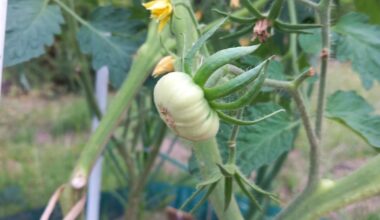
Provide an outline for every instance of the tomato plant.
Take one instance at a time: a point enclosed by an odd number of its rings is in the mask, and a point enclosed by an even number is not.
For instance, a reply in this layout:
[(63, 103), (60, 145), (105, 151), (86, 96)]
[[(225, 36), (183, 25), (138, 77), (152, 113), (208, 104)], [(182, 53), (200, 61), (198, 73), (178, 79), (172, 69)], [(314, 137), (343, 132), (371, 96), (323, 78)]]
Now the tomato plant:
[[(285, 0), (253, 1), (247, 0), (217, 1), (157, 0), (146, 2), (132, 1), (121, 7), (92, 5), (91, 16), (77, 14), (81, 4), (59, 0), (43, 1), (24, 1), (10, 1), (5, 46), (5, 66), (12, 66), (42, 55), (45, 47), (53, 44), (53, 37), (60, 34), (62, 24), (66, 22), (68, 35), (81, 68), (95, 70), (107, 65), (111, 75), (111, 84), (117, 91), (106, 115), (101, 115), (93, 96), (88, 75), (81, 75), (80, 80), (85, 89), (88, 102), (97, 117), (102, 119), (98, 128), (89, 138), (78, 161), (68, 184), (58, 190), (64, 214), (79, 216), (73, 207), (83, 204), (89, 174), (96, 160), (103, 151), (113, 145), (127, 166), (129, 193), (126, 212), (129, 219), (138, 219), (145, 186), (164, 138), (169, 132), (191, 142), (193, 156), (188, 166), (199, 179), (195, 192), (182, 206), (183, 211), (193, 212), (209, 199), (219, 219), (261, 219), (271, 203), (282, 207), (275, 219), (317, 219), (339, 208), (380, 193), (380, 176), (376, 170), (380, 164), (380, 156), (374, 156), (361, 168), (341, 179), (335, 180), (326, 179), (321, 170), (321, 153), (324, 143), (324, 122), (327, 118), (344, 126), (364, 140), (369, 146), (378, 149), (380, 145), (380, 117), (369, 103), (355, 91), (335, 91), (327, 96), (326, 88), (329, 84), (329, 68), (331, 59), (341, 62), (349, 61), (353, 70), (359, 74), (364, 89), (370, 89), (380, 83), (380, 28), (377, 15), (358, 1), (353, 1), (359, 11), (344, 12), (335, 10), (333, 0)], [(302, 129), (306, 134), (309, 151), (307, 181), (303, 191), (287, 204), (282, 204), (273, 185), (290, 152), (296, 148), (295, 141)], [(242, 213), (234, 194), (239, 192), (250, 200), (249, 212)], [(189, 211), (185, 208), (204, 191), (198, 203)], [(151, 153), (135, 151), (140, 140), (145, 148)], [(133, 121), (132, 112), (137, 112), (138, 121)], [(248, 177), (256, 172), (255, 181)], [(369, 5), (379, 7), (374, 0)], [(150, 76), (155, 65), (154, 73), (155, 79)], [(49, 204), (54, 205), (57, 199)]]

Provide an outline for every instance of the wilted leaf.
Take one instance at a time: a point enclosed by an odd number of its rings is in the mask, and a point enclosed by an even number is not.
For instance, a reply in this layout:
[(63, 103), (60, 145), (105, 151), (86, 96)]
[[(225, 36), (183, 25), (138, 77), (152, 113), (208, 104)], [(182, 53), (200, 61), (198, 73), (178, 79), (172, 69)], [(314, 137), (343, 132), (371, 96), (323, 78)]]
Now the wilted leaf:
[(132, 58), (136, 50), (144, 38), (142, 34), (137, 33), (141, 23), (130, 19), (130, 12), (123, 9), (118, 9), (111, 6), (101, 7), (95, 10), (92, 15), (88, 25), (82, 26), (77, 36), (80, 44), (81, 52), (92, 55), (92, 67), (96, 70), (100, 69), (103, 66), (108, 66), (110, 73), (110, 79), (113, 86), (118, 87), (121, 85), (131, 64)]
[[(297, 123), (293, 122), (287, 113), (283, 112), (253, 126), (241, 126), (239, 132), (237, 140), (237, 164), (245, 174), (248, 174), (254, 170), (264, 165), (270, 164), (276, 160), (281, 154), (291, 149), (294, 136), (292, 129)], [(281, 107), (275, 104), (269, 103), (264, 104), (258, 104), (246, 110), (244, 118), (245, 119), (253, 120), (280, 109)], [(222, 123), (217, 137), (219, 146), (220, 146), (223, 153), (224, 158), (227, 158), (227, 144), (231, 131), (232, 126)]]
[(352, 63), (353, 69), (359, 73), (363, 84), (367, 89), (371, 88), (374, 80), (378, 80), (380, 83), (380, 71), (379, 73), (380, 65), (380, 26), (368, 24), (368, 17), (365, 15), (357, 13), (349, 13), (339, 19), (338, 23), (332, 29), (339, 35), (334, 44), (336, 47), (336, 51), (335, 51), (337, 59), (341, 61), (351, 61)]
[(337, 91), (328, 98), (326, 110), (326, 116), (331, 119), (336, 121), (346, 126), (356, 133), (362, 138), (370, 145), (377, 148), (380, 148), (380, 115), (373, 115), (374, 111), (373, 107), (369, 104), (360, 96), (356, 92), (352, 91)]
[(60, 26), (64, 21), (59, 7), (55, 5), (44, 5), (44, 1), (40, 0), (14, 0), (9, 2), (7, 13), (7, 17), (6, 34), (4, 56), (4, 64), (6, 67), (18, 64), (39, 56), (45, 53), (45, 46), (51, 46), (54, 41), (54, 35), (60, 33)]

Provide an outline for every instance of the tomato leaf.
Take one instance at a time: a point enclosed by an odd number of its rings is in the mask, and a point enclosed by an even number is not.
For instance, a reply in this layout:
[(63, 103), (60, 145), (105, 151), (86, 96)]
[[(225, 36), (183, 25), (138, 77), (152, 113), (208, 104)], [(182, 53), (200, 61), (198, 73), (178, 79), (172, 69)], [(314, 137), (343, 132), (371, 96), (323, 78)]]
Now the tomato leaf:
[(319, 29), (315, 29), (311, 31), (311, 34), (300, 34), (299, 37), (299, 45), (301, 46), (302, 50), (309, 54), (316, 54), (320, 53), (322, 49), (321, 30)]
[[(241, 126), (239, 132), (237, 139), (237, 164), (246, 175), (250, 174), (252, 171), (264, 165), (272, 164), (281, 154), (291, 149), (294, 137), (292, 130), (298, 123), (293, 122), (288, 114), (284, 113), (279, 113), (253, 126)], [(274, 111), (281, 109), (281, 106), (271, 103), (267, 103), (265, 104), (259, 104), (246, 109), (243, 119), (254, 120)], [(218, 143), (221, 149), (224, 158), (227, 158), (228, 147), (227, 143), (231, 132), (232, 126), (222, 123), (217, 137)]]
[(64, 20), (60, 8), (55, 5), (45, 5), (42, 0), (21, 0), (17, 1), (9, 1), (7, 16), (6, 33), (4, 55), (4, 63), (5, 67), (13, 66), (39, 56), (45, 53), (45, 46), (51, 46), (54, 41), (54, 35), (61, 33), (60, 25), (64, 23)]
[(365, 99), (360, 96), (354, 91), (337, 91), (328, 98), (326, 109), (326, 117), (327, 117), (342, 124), (350, 129), (361, 137), (365, 141), (371, 146), (376, 148), (380, 148), (380, 115), (374, 115), (374, 109)]
[(369, 20), (367, 16), (359, 13), (349, 13), (339, 19), (338, 23), (333, 28), (334, 32), (337, 33), (337, 38), (334, 43), (336, 47), (335, 52), (336, 56), (339, 61), (351, 61), (353, 69), (359, 73), (364, 87), (368, 89), (372, 87), (374, 80), (378, 80), (380, 83), (380, 75), (379, 71), (380, 67), (380, 26), (368, 24)]
[(132, 57), (144, 38), (145, 38), (143, 34), (138, 32), (141, 25), (141, 23), (135, 20), (130, 19), (130, 12), (124, 9), (120, 9), (109, 6), (98, 8), (92, 13), (89, 24), (81, 27), (77, 35), (78, 40), (80, 44), (80, 48), (83, 53), (92, 55), (92, 66), (94, 70), (98, 70), (103, 66), (108, 66), (110, 73), (110, 80), (112, 85), (117, 88), (121, 85), (130, 67), (132, 61)]

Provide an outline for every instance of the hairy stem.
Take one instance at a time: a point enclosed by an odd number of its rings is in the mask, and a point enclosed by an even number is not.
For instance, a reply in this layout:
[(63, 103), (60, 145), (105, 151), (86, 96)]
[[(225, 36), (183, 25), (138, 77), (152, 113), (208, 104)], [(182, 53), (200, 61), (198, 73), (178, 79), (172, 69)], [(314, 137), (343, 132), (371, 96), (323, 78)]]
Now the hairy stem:
[(305, 107), (303, 99), (299, 90), (295, 90), (292, 94), (296, 104), (301, 116), (306, 132), (310, 146), (310, 156), (309, 161), (310, 159), (309, 175), (307, 185), (306, 189), (307, 188), (314, 188), (317, 184), (319, 180), (320, 176), (319, 167), (319, 156), (320, 154), (319, 149), (319, 145), (318, 140), (314, 131), (311, 124), (310, 118)]
[[(293, 74), (298, 75), (299, 75), (298, 57), (297, 44), (297, 34), (295, 33), (291, 33), (290, 36), (290, 48), (289, 48), (291, 55), (291, 59)], [(288, 8), (290, 20), (291, 25), (292, 24), (297, 24), (297, 18), (295, 5), (294, 0), (288, 0)]]
[(308, 197), (309, 195), (315, 191), (318, 185), (320, 177), (319, 162), (320, 154), (319, 149), (319, 145), (318, 140), (314, 131), (311, 124), (310, 118), (308, 114), (301, 94), (298, 89), (294, 89), (296, 90), (291, 91), (292, 96), (295, 101), (296, 105), (298, 109), (306, 132), (310, 146), (309, 160), (310, 160), (308, 177), (308, 181), (306, 186), (302, 193), (298, 196), (278, 215), (276, 219), (281, 219), (289, 213), (290, 213), (298, 206), (302, 203), (304, 199)]
[(321, 63), (320, 73), (319, 88), (318, 93), (317, 108), (315, 125), (316, 127), (316, 134), (319, 139), (321, 138), (321, 134), (323, 122), (324, 113), (325, 97), (325, 91), (327, 74), (330, 42), (330, 38), (329, 34), (330, 30), (330, 1), (332, 0), (322, 0), (319, 4), (319, 10), (318, 10), (321, 23), (322, 27), (321, 31), (322, 39)]

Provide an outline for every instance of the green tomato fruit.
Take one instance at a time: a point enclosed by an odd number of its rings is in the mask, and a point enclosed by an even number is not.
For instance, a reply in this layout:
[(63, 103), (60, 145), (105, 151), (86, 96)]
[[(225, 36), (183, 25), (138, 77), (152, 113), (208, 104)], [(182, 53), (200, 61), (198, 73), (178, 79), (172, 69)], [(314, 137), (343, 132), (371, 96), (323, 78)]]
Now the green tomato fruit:
[(196, 141), (205, 140), (212, 137), (215, 137), (219, 128), (219, 118), (217, 114), (209, 105), (204, 96), (203, 90), (199, 86), (195, 84), (190, 76), (181, 72), (172, 72), (162, 77), (157, 83), (154, 89), (154, 102), (160, 114), (160, 116), (171, 129), (172, 130), (181, 137), (189, 140)]

